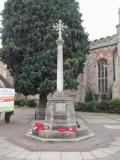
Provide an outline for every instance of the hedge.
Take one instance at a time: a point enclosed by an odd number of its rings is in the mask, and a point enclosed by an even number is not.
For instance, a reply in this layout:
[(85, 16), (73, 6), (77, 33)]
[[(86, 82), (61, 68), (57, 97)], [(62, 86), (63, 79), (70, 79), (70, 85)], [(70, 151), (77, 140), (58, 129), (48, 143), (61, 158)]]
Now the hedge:
[(36, 107), (37, 104), (36, 104), (35, 100), (31, 99), (33, 100), (29, 100), (19, 99), (20, 100), (15, 100), (15, 103), (14, 104), (18, 106), (25, 106), (32, 107)]
[(94, 101), (86, 103), (80, 103), (82, 102), (75, 103), (75, 110), (78, 111), (94, 112), (98, 112), (109, 113), (120, 113), (120, 99), (114, 99), (110, 101), (105, 100), (98, 102), (100, 101)]

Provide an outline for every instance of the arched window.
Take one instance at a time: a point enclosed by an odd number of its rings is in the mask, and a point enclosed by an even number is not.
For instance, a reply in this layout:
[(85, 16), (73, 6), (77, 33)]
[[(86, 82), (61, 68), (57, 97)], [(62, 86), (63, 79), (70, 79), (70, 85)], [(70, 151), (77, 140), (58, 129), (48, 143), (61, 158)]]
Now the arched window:
[(98, 63), (98, 93), (101, 94), (107, 94), (108, 92), (108, 80), (107, 65), (107, 60), (103, 59), (101, 59)]

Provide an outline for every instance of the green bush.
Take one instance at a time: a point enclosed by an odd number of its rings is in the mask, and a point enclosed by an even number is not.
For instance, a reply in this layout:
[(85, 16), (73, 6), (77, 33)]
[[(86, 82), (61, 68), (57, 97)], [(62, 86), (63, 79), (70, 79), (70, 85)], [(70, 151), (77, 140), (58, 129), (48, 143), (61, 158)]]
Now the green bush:
[(74, 106), (75, 107), (75, 111), (86, 111), (87, 110), (86, 107), (87, 109), (87, 104), (85, 103), (80, 102), (76, 102)]
[(116, 113), (120, 113), (120, 99), (113, 99), (112, 101), (111, 99), (110, 108), (111, 112)]
[(111, 99), (111, 104), (116, 107), (116, 106), (119, 107), (120, 107), (120, 99), (113, 99), (112, 101)]
[(93, 107), (95, 102), (91, 102), (87, 103), (79, 102), (80, 103), (75, 103), (75, 110), (77, 111), (81, 111), (92, 112), (93, 111)]
[(109, 104), (110, 106), (109, 101), (101, 101), (99, 102), (97, 101), (94, 106), (93, 108), (94, 112), (109, 112)]
[(105, 100), (98, 102), (100, 101), (94, 101), (86, 103), (81, 103), (79, 102), (80, 103), (75, 103), (75, 110), (78, 111), (83, 111), (94, 112), (98, 112), (113, 113), (119, 113), (120, 115), (120, 99), (113, 99), (115, 100), (107, 101), (109, 100)]
[(26, 105), (26, 102), (22, 101), (20, 103), (19, 101), (19, 106), (23, 106)]
[(117, 113), (120, 114), (120, 108), (115, 108), (113, 111), (113, 113)]
[(36, 104), (35, 100), (27, 100), (26, 105), (29, 107), (36, 107), (37, 104)]
[(94, 98), (96, 102), (97, 101), (99, 100), (99, 94), (94, 94)]
[(33, 100), (18, 99), (20, 100), (15, 100), (15, 103), (14, 104), (18, 106), (23, 106), (27, 105), (29, 107), (35, 107), (37, 105), (35, 101), (36, 100), (31, 99)]
[(102, 100), (108, 100), (108, 95), (106, 94), (102, 94), (100, 95), (101, 99)]
[(91, 90), (90, 90), (86, 92), (85, 101), (86, 102), (90, 102), (94, 100), (93, 98), (93, 94)]
[(97, 102), (96, 101), (92, 101), (92, 102), (87, 103), (87, 111), (91, 112), (94, 111), (94, 106), (95, 106)]
[(14, 104), (18, 106), (22, 106), (26, 105), (26, 100), (22, 99), (19, 99), (15, 100)]

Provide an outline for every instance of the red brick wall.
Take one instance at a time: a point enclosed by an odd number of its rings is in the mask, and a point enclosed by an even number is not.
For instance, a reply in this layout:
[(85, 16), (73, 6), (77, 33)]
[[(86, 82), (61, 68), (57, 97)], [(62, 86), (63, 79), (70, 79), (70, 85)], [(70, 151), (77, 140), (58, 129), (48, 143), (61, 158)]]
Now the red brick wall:
[(91, 50), (90, 49), (90, 53), (87, 58), (86, 65), (86, 81), (87, 87), (89, 87), (93, 92), (94, 93), (98, 94), (98, 63), (100, 59), (106, 59), (107, 61), (108, 67), (107, 65), (108, 69), (108, 88), (110, 89), (113, 83), (113, 55), (115, 48), (115, 46), (109, 46), (107, 47), (99, 48)]

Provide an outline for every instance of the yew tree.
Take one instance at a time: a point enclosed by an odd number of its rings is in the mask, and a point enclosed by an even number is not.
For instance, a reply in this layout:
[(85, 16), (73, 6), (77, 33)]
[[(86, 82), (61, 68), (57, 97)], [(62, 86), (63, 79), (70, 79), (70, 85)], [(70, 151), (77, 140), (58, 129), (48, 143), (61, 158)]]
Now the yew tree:
[(77, 83), (76, 79), (78, 74), (83, 71), (83, 65), (88, 49), (89, 42), (88, 41), (88, 34), (84, 30), (82, 23), (82, 14), (80, 13), (79, 4), (74, 0), (7, 0), (4, 9), (2, 13), (2, 23), (3, 27), (2, 32), (2, 48), (0, 54), (2, 60), (6, 65), (14, 79), (14, 85), (16, 92), (21, 93), (25, 95), (31, 95), (40, 94), (41, 105), (44, 106), (47, 98), (47, 94), (56, 90), (57, 56), (57, 49), (56, 40), (58, 37), (58, 33), (53, 29), (53, 25), (61, 19), (64, 24), (68, 26), (67, 30), (63, 33), (64, 45), (64, 89), (77, 89)]

